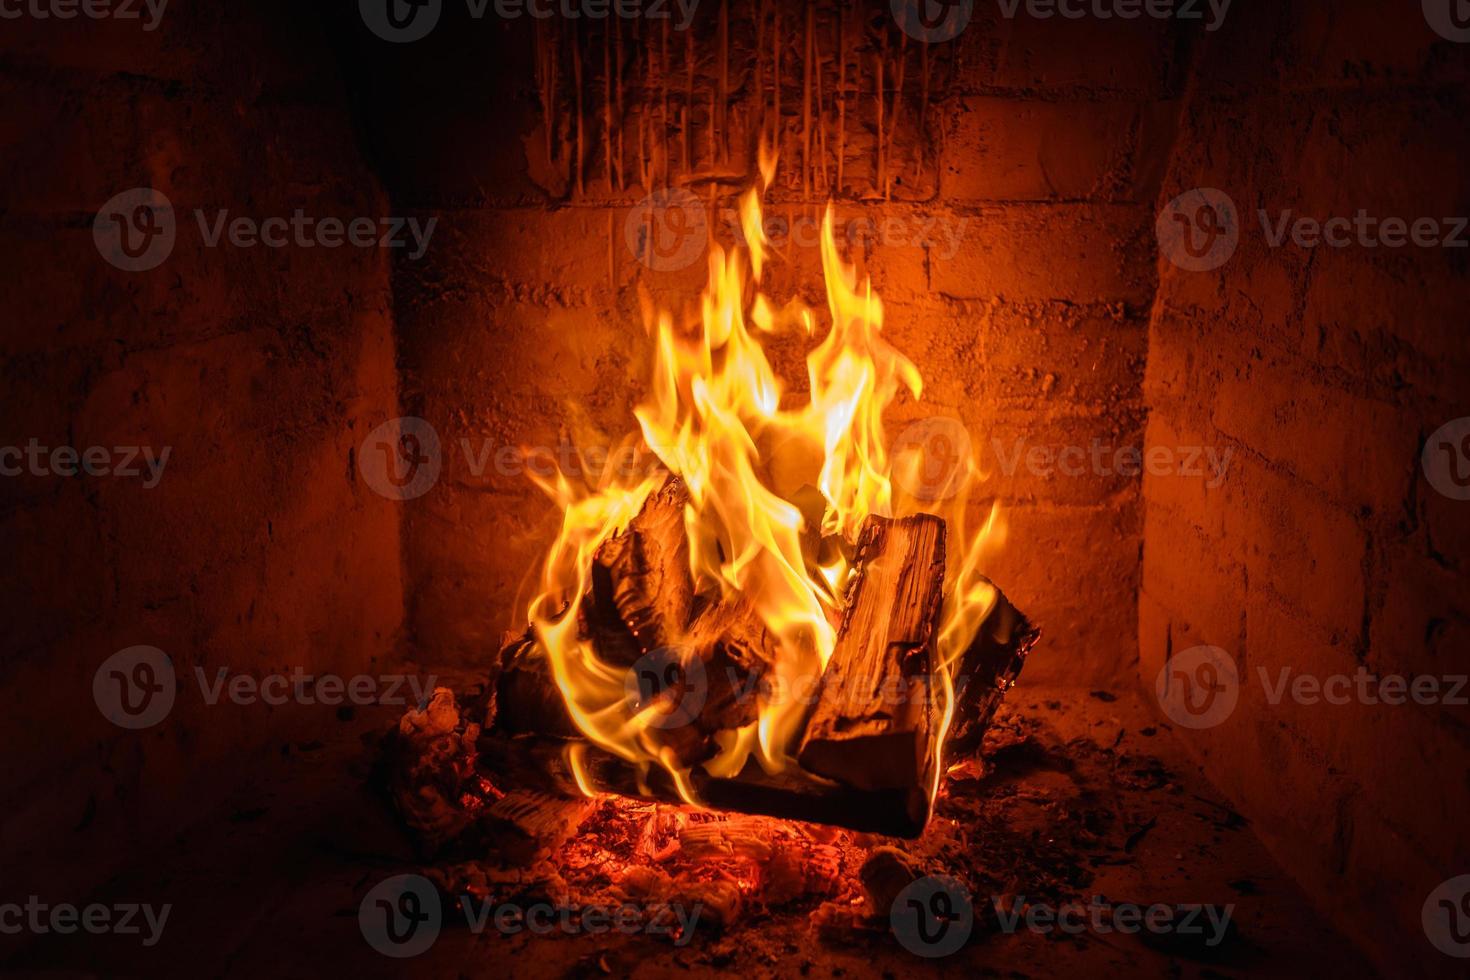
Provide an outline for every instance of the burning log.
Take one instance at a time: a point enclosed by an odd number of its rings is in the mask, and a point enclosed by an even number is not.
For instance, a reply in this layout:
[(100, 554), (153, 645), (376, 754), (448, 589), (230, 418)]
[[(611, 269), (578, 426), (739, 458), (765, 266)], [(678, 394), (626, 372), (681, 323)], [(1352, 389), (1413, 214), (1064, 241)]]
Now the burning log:
[[(698, 688), (695, 709), (649, 728), (646, 735), (670, 750), (698, 798), (713, 808), (832, 824), (899, 836), (916, 836), (928, 820), (939, 724), (933, 678), (936, 636), (944, 582), (946, 526), (938, 517), (868, 518), (859, 539), (843, 622), (804, 730), (792, 745), (798, 763), (773, 776), (752, 760), (734, 777), (713, 777), (698, 765), (717, 752), (716, 737), (757, 720), (759, 682), (775, 663), (778, 645), (746, 599), (695, 596), (684, 524), (687, 490), (678, 478), (669, 479), (624, 531), (609, 539), (595, 555), (591, 587), (581, 606), (581, 633), (602, 660), (630, 670), (630, 706), (639, 710), (656, 698), (683, 706), (688, 691)], [(660, 767), (635, 765), (582, 739), (533, 630), (509, 638), (500, 655), (492, 729), (479, 739), (480, 765), (502, 784), (574, 796), (589, 789), (668, 803), (682, 800), (672, 777)], [(960, 663), (950, 751), (972, 752), (1039, 634), (997, 590), (996, 604)]]
[[(916, 818), (911, 811), (909, 793), (894, 790), (862, 791), (819, 778), (793, 767), (775, 775), (766, 774), (753, 760), (738, 775), (719, 779), (696, 767), (690, 774), (690, 785), (700, 802), (713, 809), (811, 822), (900, 837), (917, 837), (927, 821), (927, 810)], [(598, 792), (676, 805), (684, 801), (669, 774), (659, 766), (646, 770), (585, 742), (548, 736), (487, 734), (479, 739), (479, 764), (505, 783), (570, 796), (582, 795), (584, 784)], [(575, 766), (571, 760), (574, 752), (579, 761)]]
[(1016, 679), (1030, 651), (1039, 639), (1040, 632), (997, 588), (995, 604), (961, 659), (956, 673), (955, 688), (956, 705), (946, 750), (947, 755), (964, 756), (977, 751), (1000, 703)]
[[(931, 676), (944, 577), (945, 525), (929, 514), (899, 519), (870, 518), (860, 537), (844, 620), (797, 752), (798, 765), (771, 776), (753, 761), (731, 778), (714, 778), (697, 765), (715, 754), (715, 736), (757, 719), (756, 682), (775, 660), (775, 642), (748, 603), (738, 597), (717, 601), (694, 597), (682, 522), (686, 490), (672, 478), (628, 527), (599, 550), (584, 619), (585, 632), (602, 658), (631, 667), (665, 650), (683, 672), (672, 686), (655, 677), (647, 696), (682, 696), (691, 674), (703, 677), (701, 708), (677, 723), (648, 730), (690, 771), (690, 787), (710, 807), (837, 825), (900, 836), (916, 836), (928, 820), (938, 722)], [(572, 795), (586, 788), (655, 801), (678, 802), (681, 798), (672, 778), (658, 766), (647, 770), (580, 740), (544, 657), (529, 629), (503, 649), (495, 730), (480, 739), (481, 764), (512, 784)], [(996, 606), (964, 658), (953, 729), (957, 751), (972, 750), (1038, 634), (999, 593)]]
[(580, 732), (567, 710), (565, 700), (554, 678), (551, 667), (539, 647), (532, 627), (527, 627), (523, 634), (507, 636), (499, 655), (499, 673), (495, 683), (493, 724), (498, 731), (516, 734), (529, 733), (547, 734), (570, 738), (579, 736)]
[(684, 636), (695, 601), (683, 516), (689, 495), (681, 479), (671, 477), (660, 490), (651, 495), (627, 529), (604, 543), (595, 557), (592, 572), (593, 587), (584, 625), (603, 659), (626, 667), (651, 650), (676, 645)]
[(902, 790), (910, 792), (916, 813), (926, 814), (938, 724), (931, 685), (935, 637), (942, 598), (945, 556), (945, 525), (928, 514), (894, 520), (872, 517), (864, 526), (858, 546), (856, 574), (848, 592), (847, 611), (798, 755), (803, 768), (862, 790)]

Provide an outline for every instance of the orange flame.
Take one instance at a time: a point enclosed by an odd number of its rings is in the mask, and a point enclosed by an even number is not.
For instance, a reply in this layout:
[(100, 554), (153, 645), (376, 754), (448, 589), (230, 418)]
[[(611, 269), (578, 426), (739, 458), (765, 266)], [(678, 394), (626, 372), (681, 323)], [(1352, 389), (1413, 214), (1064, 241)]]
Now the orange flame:
[[(631, 521), (669, 472), (683, 478), (690, 497), (684, 514), (692, 574), (699, 592), (744, 595), (780, 646), (773, 679), (759, 690), (758, 723), (718, 737), (719, 754), (701, 765), (713, 776), (733, 776), (753, 756), (770, 773), (790, 765), (808, 704), (789, 693), (812, 691), (833, 650), (852, 541), (869, 515), (890, 517), (925, 511), (947, 520), (951, 544), (934, 672), (944, 734), (952, 712), (952, 671), (994, 602), (994, 591), (980, 573), (982, 560), (1004, 533), (993, 505), (976, 531), (967, 529), (967, 495), (979, 474), (970, 460), (961, 460), (957, 492), (938, 502), (917, 501), (900, 490), (925, 462), (918, 451), (891, 457), (882, 415), (903, 390), (918, 400), (924, 388), (916, 364), (882, 338), (883, 306), (867, 281), (843, 261), (836, 245), (831, 204), (822, 223), (820, 245), (830, 328), (806, 359), (810, 398), (793, 406), (756, 333), (769, 334), (798, 323), (810, 334), (818, 328), (815, 312), (795, 302), (779, 313), (758, 286), (772, 254), (762, 226), (761, 193), (772, 181), (776, 160), (762, 148), (760, 192), (753, 188), (740, 200), (744, 247), (709, 246), (709, 277), (696, 323), (680, 331), (667, 311), (650, 312), (654, 351), (650, 394), (634, 411), (639, 430), (620, 448), (652, 452), (663, 469), (634, 477), (605, 468), (595, 484), (575, 483), (560, 472), (534, 479), (562, 510), (562, 526), (545, 559), (539, 591), (528, 612), (573, 720), (592, 742), (634, 763), (666, 767), (685, 799), (696, 803), (687, 770), (649, 732), (660, 706), (635, 710), (625, 697), (625, 670), (602, 661), (578, 630), (578, 611), (590, 584), (590, 568), (597, 548)], [(595, 791), (577, 769), (585, 793)], [(942, 767), (935, 758), (935, 793)]]

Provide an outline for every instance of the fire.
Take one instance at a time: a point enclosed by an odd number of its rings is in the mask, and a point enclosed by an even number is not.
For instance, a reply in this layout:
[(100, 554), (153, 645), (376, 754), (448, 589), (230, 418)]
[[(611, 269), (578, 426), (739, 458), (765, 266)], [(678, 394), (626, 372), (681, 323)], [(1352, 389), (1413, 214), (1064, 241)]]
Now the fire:
[[(774, 174), (775, 160), (762, 152), (760, 189), (748, 190), (740, 204), (744, 243), (727, 250), (710, 241), (709, 276), (697, 322), (677, 329), (670, 311), (645, 310), (655, 349), (650, 394), (634, 411), (637, 427), (620, 448), (657, 457), (657, 471), (633, 476), (606, 466), (593, 484), (561, 474), (533, 478), (561, 509), (561, 529), (550, 549), (528, 614), (573, 719), (591, 741), (633, 763), (666, 767), (687, 801), (696, 802), (686, 769), (648, 733), (661, 707), (657, 703), (635, 712), (625, 694), (625, 669), (603, 662), (578, 630), (578, 612), (589, 588), (593, 556), (602, 543), (627, 526), (670, 473), (683, 478), (690, 498), (684, 514), (692, 576), (701, 594), (743, 594), (780, 645), (774, 676), (761, 686), (758, 722), (721, 736), (719, 755), (701, 765), (713, 776), (735, 775), (752, 756), (770, 773), (795, 764), (792, 755), (809, 703), (791, 692), (811, 692), (833, 651), (853, 541), (869, 515), (894, 517), (924, 511), (948, 523), (950, 556), (933, 683), (942, 712), (940, 752), (953, 708), (951, 673), (994, 602), (994, 590), (981, 574), (981, 564), (1004, 530), (993, 505), (978, 527), (968, 526), (967, 501), (978, 473), (970, 460), (958, 460), (957, 491), (936, 502), (913, 499), (902, 488), (918, 486), (923, 448), (894, 455), (887, 440), (882, 414), (903, 391), (920, 400), (924, 387), (917, 365), (883, 338), (883, 303), (838, 253), (829, 203), (819, 238), (827, 301), (826, 333), (806, 357), (809, 397), (794, 399), (768, 359), (760, 338), (795, 328), (815, 337), (820, 327), (816, 312), (795, 301), (779, 310), (759, 288), (772, 255), (762, 227), (761, 196)], [(585, 792), (593, 791), (575, 756), (571, 761)]]

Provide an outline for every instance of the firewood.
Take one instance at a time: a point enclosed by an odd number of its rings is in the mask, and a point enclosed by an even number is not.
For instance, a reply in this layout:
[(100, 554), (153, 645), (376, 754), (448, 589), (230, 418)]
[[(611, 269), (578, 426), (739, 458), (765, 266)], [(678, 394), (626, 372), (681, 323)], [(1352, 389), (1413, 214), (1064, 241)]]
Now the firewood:
[[(818, 778), (794, 766), (774, 775), (765, 773), (753, 759), (736, 776), (716, 779), (698, 767), (690, 773), (690, 783), (700, 802), (712, 809), (798, 820), (899, 837), (917, 837), (927, 821), (927, 807), (916, 813), (907, 790), (863, 791)], [(486, 733), (479, 740), (479, 765), (504, 785), (522, 786), (572, 797), (584, 795), (568, 757), (572, 748), (579, 750), (580, 770), (595, 791), (654, 802), (675, 803), (683, 802), (671, 778), (660, 766), (640, 767), (586, 742), (546, 736)]]
[(592, 593), (587, 616), (594, 644), (603, 659), (629, 667), (642, 654), (678, 643), (688, 627), (694, 602), (694, 589), (683, 517), (689, 494), (682, 480), (671, 476), (661, 489), (652, 494), (628, 527), (602, 544), (595, 557), (592, 570)]
[(898, 895), (911, 883), (923, 876), (923, 870), (916, 859), (900, 849), (886, 845), (875, 848), (864, 862), (858, 873), (864, 889), (869, 915), (886, 917)]
[(581, 733), (567, 710), (565, 700), (554, 679), (551, 667), (539, 645), (532, 627), (527, 627), (524, 632), (507, 640), (498, 657), (499, 669), (495, 690), (494, 729), (513, 734), (530, 733), (575, 737)]
[(960, 660), (955, 677), (955, 709), (945, 749), (946, 757), (959, 758), (977, 751), (1000, 703), (1020, 672), (1027, 656), (1040, 637), (1040, 632), (997, 588), (995, 604)]
[(899, 519), (869, 518), (859, 538), (856, 574), (847, 596), (847, 610), (797, 757), (806, 770), (864, 791), (896, 790), (910, 792), (917, 813), (927, 813), (937, 722), (932, 686), (933, 645), (942, 598), (945, 551), (945, 525), (938, 517), (920, 515)]

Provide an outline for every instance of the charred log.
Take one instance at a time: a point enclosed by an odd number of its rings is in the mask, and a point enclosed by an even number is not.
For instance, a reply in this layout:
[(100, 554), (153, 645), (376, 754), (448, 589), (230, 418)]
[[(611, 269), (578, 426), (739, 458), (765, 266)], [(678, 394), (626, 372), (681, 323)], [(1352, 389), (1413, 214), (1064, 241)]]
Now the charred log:
[(945, 555), (945, 525), (928, 514), (894, 520), (872, 517), (865, 525), (859, 542), (855, 577), (848, 592), (847, 610), (800, 748), (799, 761), (806, 770), (864, 791), (899, 791), (909, 794), (917, 821), (926, 817), (938, 723), (933, 686), (934, 644), (942, 598)]
[(955, 757), (971, 754), (977, 751), (999, 705), (1019, 674), (1029, 653), (1040, 637), (1040, 632), (997, 588), (995, 604), (960, 661), (955, 678), (956, 705), (945, 754)]

